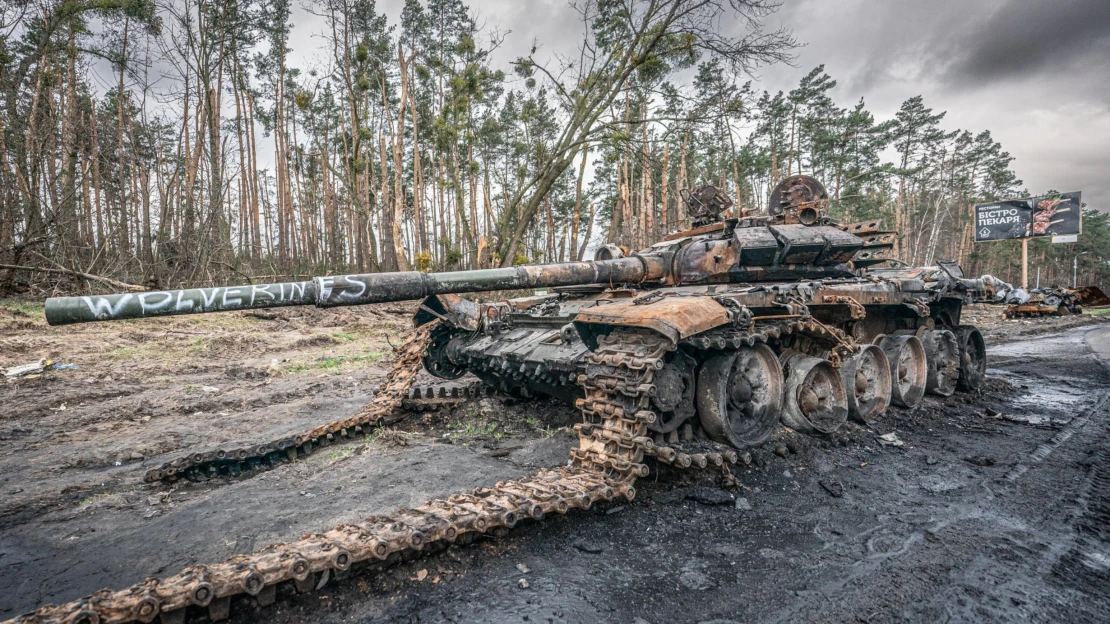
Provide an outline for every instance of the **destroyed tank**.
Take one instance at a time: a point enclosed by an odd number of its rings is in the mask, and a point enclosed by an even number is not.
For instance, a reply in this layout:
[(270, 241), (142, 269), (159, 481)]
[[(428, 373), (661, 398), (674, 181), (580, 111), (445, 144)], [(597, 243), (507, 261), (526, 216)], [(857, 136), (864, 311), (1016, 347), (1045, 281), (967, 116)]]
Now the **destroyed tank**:
[[(237, 448), (194, 453), (163, 465), (148, 475), (150, 480), (231, 475), (298, 457), (335, 438), (362, 433), (393, 415), (414, 374), (402, 369), (419, 361), (434, 377), (456, 381), (471, 373), (487, 387), (516, 397), (551, 396), (573, 405), (581, 414), (571, 466), (375, 518), (244, 558), (98, 597), (42, 610), (26, 621), (61, 621), (84, 608), (104, 621), (181, 620), (187, 607), (206, 607), (212, 620), (225, 617), (229, 596), (245, 592), (268, 604), (278, 583), (290, 580), (307, 591), (329, 570), (344, 571), (354, 562), (380, 559), (436, 541), (448, 541), (602, 501), (634, 497), (634, 480), (647, 475), (651, 464), (724, 470), (753, 461), (750, 452), (785, 428), (817, 436), (832, 436), (850, 418), (865, 424), (879, 418), (891, 404), (915, 408), (927, 393), (944, 396), (981, 387), (986, 363), (983, 335), (960, 319), (964, 304), (994, 297), (990, 281), (966, 278), (953, 262), (925, 268), (908, 267), (889, 258), (895, 233), (881, 231), (879, 221), (839, 225), (828, 217), (828, 195), (817, 179), (799, 174), (774, 187), (765, 214), (728, 216), (734, 206), (725, 193), (709, 185), (681, 194), (694, 225), (636, 252), (611, 244), (598, 248), (593, 261), (439, 273), (404, 272), (321, 277), (301, 282), (48, 299), (46, 319), (55, 324), (297, 305), (340, 306), (420, 299), (414, 320), (419, 342), (402, 347), (396, 366), (374, 400), (377, 407), (299, 435)], [(465, 293), (542, 288), (529, 296), (485, 303), (464, 298)]]
[[(470, 373), (498, 391), (523, 397), (547, 394), (579, 407), (590, 442), (574, 455), (619, 470), (637, 470), (645, 455), (665, 462), (677, 458), (665, 446), (678, 430), (739, 450), (764, 443), (780, 421), (797, 431), (830, 435), (849, 417), (866, 422), (883, 414), (889, 403), (914, 408), (926, 393), (948, 396), (958, 388), (975, 390), (981, 383), (985, 366), (984, 340), (976, 328), (960, 324), (963, 303), (988, 298), (991, 284), (964, 277), (956, 264), (942, 262), (931, 268), (875, 268), (888, 262), (894, 233), (879, 231), (879, 221), (838, 226), (827, 215), (828, 197), (823, 185), (809, 176), (791, 176), (773, 189), (766, 215), (723, 218), (733, 202), (712, 185), (681, 194), (695, 226), (633, 253), (610, 243), (597, 250), (594, 261), (440, 273), (401, 272), (323, 277), (304, 282), (48, 299), (44, 310), (51, 324), (295, 305), (338, 306), (422, 299), (413, 321), (417, 327), (435, 322), (422, 364), (434, 376), (452, 381)], [(463, 293), (543, 288), (543, 294), (481, 304), (459, 296)], [(615, 430), (601, 423), (618, 412), (622, 423)]]

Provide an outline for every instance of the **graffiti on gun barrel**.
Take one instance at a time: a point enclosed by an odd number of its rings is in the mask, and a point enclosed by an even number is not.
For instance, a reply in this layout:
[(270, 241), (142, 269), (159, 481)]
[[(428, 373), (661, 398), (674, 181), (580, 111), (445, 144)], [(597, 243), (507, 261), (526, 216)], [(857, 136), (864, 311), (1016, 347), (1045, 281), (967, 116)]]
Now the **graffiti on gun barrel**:
[(1081, 192), (1051, 194), (1035, 197), (995, 202), (975, 205), (975, 242), (1007, 240), (1051, 235), (1055, 236), (1076, 235), (1081, 234)]
[(108, 320), (120, 318), (199, 313), (289, 305), (306, 305), (315, 303), (315, 289), (312, 281), (294, 282), (148, 292), (98, 296), (84, 296), (59, 299), (60, 303), (48, 307), (47, 315), (63, 314), (68, 320)]

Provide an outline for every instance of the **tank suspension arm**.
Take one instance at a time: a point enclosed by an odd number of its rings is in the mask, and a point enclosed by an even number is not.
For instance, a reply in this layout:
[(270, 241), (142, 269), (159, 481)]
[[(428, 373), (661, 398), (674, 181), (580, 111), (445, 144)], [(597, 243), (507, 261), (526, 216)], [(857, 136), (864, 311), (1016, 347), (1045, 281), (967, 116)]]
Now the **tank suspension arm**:
[(308, 281), (89, 296), (49, 298), (45, 304), (45, 316), (50, 325), (62, 325), (74, 323), (303, 305), (330, 307), (422, 299), (431, 295), (601, 283), (635, 283), (662, 278), (665, 274), (664, 262), (655, 256), (634, 256), (620, 259), (426, 274), (418, 272), (360, 274), (353, 275), (318, 277)]

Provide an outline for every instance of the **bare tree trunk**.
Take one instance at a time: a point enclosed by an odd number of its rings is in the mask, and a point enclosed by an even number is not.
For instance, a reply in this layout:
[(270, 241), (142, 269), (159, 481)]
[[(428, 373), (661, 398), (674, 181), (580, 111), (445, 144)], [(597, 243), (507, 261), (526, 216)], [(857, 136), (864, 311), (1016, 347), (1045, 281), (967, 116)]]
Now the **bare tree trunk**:
[(664, 144), (664, 151), (661, 169), (661, 179), (660, 194), (661, 192), (660, 228), (663, 234), (670, 233), (669, 196), (669, 161), (670, 157), (669, 148), (669, 139)]
[[(393, 148), (394, 172), (395, 179), (393, 203), (389, 223), (392, 253), (396, 260), (396, 270), (405, 271), (411, 270), (405, 252), (402, 234), (402, 225), (406, 195), (403, 186), (403, 159), (405, 110), (408, 99), (409, 81), (408, 64), (413, 57), (405, 57), (402, 46), (399, 41), (397, 48), (401, 82), (401, 91), (394, 129), (395, 137)], [(385, 113), (388, 117), (389, 111), (387, 103)]]
[(592, 237), (592, 232), (595, 216), (595, 205), (591, 202), (589, 209), (589, 213), (586, 225), (585, 233), (580, 247), (577, 252), (577, 260), (579, 261), (583, 260), (586, 249)]
[(574, 209), (572, 217), (570, 240), (571, 253), (577, 257), (579, 230), (583, 199), (583, 182), (586, 165), (588, 160), (589, 147), (588, 143), (582, 146), (581, 151), (581, 161), (576, 183), (576, 196)]
[(120, 59), (120, 66), (117, 95), (117, 130), (118, 172), (120, 179), (117, 191), (119, 195), (118, 200), (120, 215), (118, 223), (120, 228), (119, 241), (121, 250), (126, 256), (130, 251), (130, 238), (128, 232), (128, 216), (126, 211), (124, 185), (122, 177), (126, 174), (124, 164), (125, 160), (124, 137), (123, 127), (124, 123), (124, 83), (129, 25), (129, 17), (125, 17), (122, 38), (122, 49)]
[[(76, 60), (75, 27), (72, 17), (69, 24), (69, 38), (67, 48), (67, 68), (65, 84), (64, 113), (62, 131), (62, 185), (60, 207), (57, 223), (60, 245), (79, 246), (78, 235), (77, 199), (76, 182), (78, 153), (77, 134)], [(76, 250), (69, 250), (68, 257), (63, 256), (62, 261), (67, 265), (76, 256)]]
[[(679, 190), (689, 188), (689, 181), (687, 177), (687, 156), (689, 141), (689, 130), (687, 129), (684, 134), (680, 157), (680, 164), (677, 182), (679, 186)], [(676, 208), (674, 216), (674, 223), (679, 224), (685, 222), (684, 210), (679, 201), (676, 201)], [(682, 229), (682, 225), (676, 225), (675, 229)]]
[(99, 163), (100, 157), (97, 136), (97, 120), (95, 111), (89, 113), (88, 119), (90, 134), (90, 158), (92, 165), (92, 183), (94, 191), (94, 198), (96, 218), (96, 235), (95, 242), (97, 249), (103, 248), (105, 241), (105, 223), (101, 200), (101, 183)]

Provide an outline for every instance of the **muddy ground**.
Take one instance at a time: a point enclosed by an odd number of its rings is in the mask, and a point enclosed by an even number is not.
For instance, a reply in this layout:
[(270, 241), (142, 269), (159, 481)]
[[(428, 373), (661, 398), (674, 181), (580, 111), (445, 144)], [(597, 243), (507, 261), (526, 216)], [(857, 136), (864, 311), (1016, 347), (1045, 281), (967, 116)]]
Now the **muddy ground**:
[[(929, 399), (915, 412), (893, 409), (874, 431), (854, 429), (848, 444), (813, 439), (795, 456), (759, 455), (766, 465), (738, 471), (739, 487), (723, 489), (717, 476), (660, 474), (640, 482), (637, 501), (520, 527), (505, 537), (420, 558), (384, 571), (360, 571), (313, 594), (283, 597), (271, 608), (259, 611), (248, 598), (232, 604), (235, 622), (482, 622), (923, 621), (1107, 621), (1110, 617), (1110, 420), (1103, 405), (1110, 383), (1098, 356), (1110, 357), (1110, 326), (1096, 316), (1001, 322), (995, 308), (973, 308), (968, 315), (989, 331), (991, 378), (982, 394)], [(395, 433), (346, 442), (248, 479), (168, 486), (141, 482), (145, 470), (199, 447), (272, 437), (353, 413), (370, 399), (408, 322), (409, 307), (394, 305), (330, 311), (287, 309), (270, 319), (229, 314), (48, 329), (35, 305), (3, 302), (0, 306), (0, 368), (45, 358), (76, 366), (0, 387), (0, 620), (37, 607), (242, 553), (338, 524), (565, 462), (574, 411), (549, 401), (509, 404), (487, 397), (435, 414), (413, 414)], [(877, 434), (896, 433), (903, 446), (881, 446)]]

